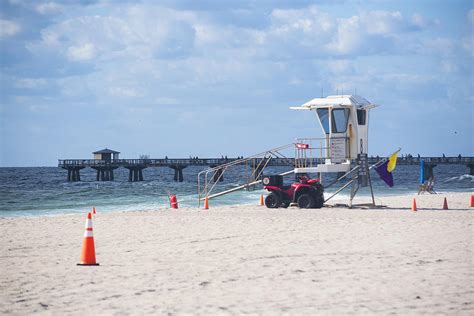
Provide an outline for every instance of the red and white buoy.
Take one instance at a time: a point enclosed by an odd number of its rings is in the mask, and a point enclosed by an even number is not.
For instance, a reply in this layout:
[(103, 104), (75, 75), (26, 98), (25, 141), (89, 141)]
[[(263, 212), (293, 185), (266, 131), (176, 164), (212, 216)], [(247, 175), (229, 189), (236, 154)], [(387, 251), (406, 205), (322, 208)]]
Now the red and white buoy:
[(178, 204), (176, 195), (172, 194), (170, 194), (169, 197), (170, 203), (170, 207), (174, 209), (178, 209)]

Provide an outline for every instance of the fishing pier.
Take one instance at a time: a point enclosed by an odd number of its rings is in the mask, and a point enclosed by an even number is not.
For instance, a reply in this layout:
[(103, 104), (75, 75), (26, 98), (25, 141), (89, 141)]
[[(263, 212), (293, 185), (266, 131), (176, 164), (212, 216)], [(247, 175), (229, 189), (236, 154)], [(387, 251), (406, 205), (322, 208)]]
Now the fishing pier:
[[(67, 170), (67, 181), (81, 181), (80, 170), (87, 168), (91, 168), (96, 170), (96, 181), (114, 181), (114, 170), (122, 167), (129, 170), (128, 182), (144, 181), (143, 172), (144, 169), (152, 167), (166, 167), (174, 170), (174, 181), (180, 182), (184, 182), (183, 170), (189, 166), (199, 166), (213, 168), (233, 162), (237, 162), (243, 159), (237, 158), (176, 158), (170, 159), (166, 158), (160, 159), (118, 159), (119, 153), (105, 148), (104, 150), (94, 153), (94, 159), (60, 159), (57, 166)], [(469, 168), (469, 174), (474, 176), (474, 157), (399, 157), (397, 161), (398, 165), (419, 165), (422, 159), (424, 162), (425, 176), (428, 178), (434, 175), (434, 169), (438, 164), (465, 165)], [(254, 170), (253, 174), (261, 174), (264, 168), (271, 166), (287, 166), (293, 168), (298, 164), (298, 158), (276, 157), (258, 157), (248, 161), (248, 166)], [(325, 158), (305, 158), (305, 163), (311, 165), (325, 164)], [(217, 168), (217, 172), (214, 175), (214, 181), (223, 181), (222, 169)], [(373, 164), (382, 159), (381, 157), (368, 157), (368, 163)]]

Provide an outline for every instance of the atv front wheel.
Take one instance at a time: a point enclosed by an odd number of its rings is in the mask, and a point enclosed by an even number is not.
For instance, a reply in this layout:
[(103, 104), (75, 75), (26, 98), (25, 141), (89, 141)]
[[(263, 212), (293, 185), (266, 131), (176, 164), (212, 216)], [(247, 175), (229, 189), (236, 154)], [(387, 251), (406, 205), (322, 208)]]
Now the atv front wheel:
[(303, 194), (298, 198), (297, 203), (299, 208), (312, 208), (314, 205), (314, 201), (313, 197), (308, 194)]
[(288, 208), (291, 202), (290, 200), (284, 200), (282, 201), (280, 206), (283, 208)]
[(277, 208), (281, 205), (281, 201), (280, 197), (276, 194), (274, 193), (270, 193), (265, 199), (265, 204), (267, 207), (268, 208)]

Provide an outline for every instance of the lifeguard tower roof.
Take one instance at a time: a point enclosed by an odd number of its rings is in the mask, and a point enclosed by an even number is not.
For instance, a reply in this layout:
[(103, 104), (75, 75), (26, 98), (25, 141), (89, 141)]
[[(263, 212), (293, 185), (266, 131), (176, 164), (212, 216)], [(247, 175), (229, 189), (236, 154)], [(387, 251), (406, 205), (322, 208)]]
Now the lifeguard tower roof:
[(291, 107), (291, 109), (301, 110), (305, 109), (309, 109), (321, 107), (327, 107), (350, 106), (354, 106), (357, 108), (372, 108), (376, 106), (375, 104), (372, 104), (364, 98), (360, 96), (356, 95), (338, 95), (336, 96), (328, 96), (325, 98), (315, 98), (309, 101), (298, 107)]

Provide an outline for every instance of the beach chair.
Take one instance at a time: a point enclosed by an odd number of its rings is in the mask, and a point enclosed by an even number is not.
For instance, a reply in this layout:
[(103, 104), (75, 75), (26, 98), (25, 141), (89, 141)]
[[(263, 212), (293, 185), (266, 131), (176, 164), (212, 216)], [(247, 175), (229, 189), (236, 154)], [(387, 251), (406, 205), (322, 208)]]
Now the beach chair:
[(422, 194), (426, 192), (430, 193), (431, 194), (438, 194), (434, 191), (434, 187), (435, 181), (434, 177), (430, 177), (427, 181), (420, 185), (419, 192), (418, 190), (418, 195)]

